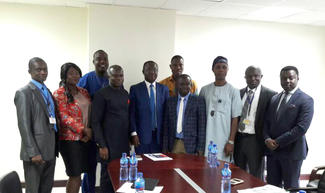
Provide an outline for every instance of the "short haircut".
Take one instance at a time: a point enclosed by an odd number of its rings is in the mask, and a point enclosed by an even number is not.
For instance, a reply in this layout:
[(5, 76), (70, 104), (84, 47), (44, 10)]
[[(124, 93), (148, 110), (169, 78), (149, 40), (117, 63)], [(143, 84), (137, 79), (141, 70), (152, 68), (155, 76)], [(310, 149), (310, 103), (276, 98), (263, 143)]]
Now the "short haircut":
[(153, 64), (157, 66), (158, 69), (158, 66), (156, 62), (149, 60), (151, 61), (146, 61), (143, 65), (143, 72), (144, 70), (146, 65)]
[(174, 55), (171, 59), (171, 63), (175, 60), (182, 60), (180, 59), (184, 60), (182, 56), (178, 55)]
[(190, 76), (186, 74), (182, 74), (180, 75), (176, 78), (176, 82), (177, 81), (182, 78), (185, 78), (183, 79), (188, 78), (192, 83), (192, 80)]
[(299, 76), (299, 72), (297, 68), (294, 66), (286, 66), (282, 68), (280, 72), (280, 77), (282, 73), (283, 72), (292, 70), (296, 72), (297, 76)]
[(29, 70), (31, 70), (33, 67), (34, 63), (41, 62), (45, 63), (45, 62), (42, 58), (36, 57), (34, 57), (30, 59), (28, 65)]
[(123, 68), (121, 66), (117, 65), (111, 65), (113, 66), (109, 66), (108, 70), (108, 74), (111, 75), (111, 70), (118, 71), (123, 71)]
[(96, 55), (100, 53), (102, 53), (106, 55), (107, 56), (108, 56), (106, 52), (103, 50), (98, 50), (94, 52), (93, 57), (94, 59)]
[(224, 63), (228, 65), (228, 61), (226, 57), (220, 56), (219, 56), (215, 58), (212, 65), (212, 69), (213, 69), (216, 63)]
[(249, 70), (254, 70), (258, 71), (262, 76), (262, 72), (260, 68), (256, 66), (250, 65), (252, 66), (247, 67), (245, 71), (245, 76), (247, 74)]

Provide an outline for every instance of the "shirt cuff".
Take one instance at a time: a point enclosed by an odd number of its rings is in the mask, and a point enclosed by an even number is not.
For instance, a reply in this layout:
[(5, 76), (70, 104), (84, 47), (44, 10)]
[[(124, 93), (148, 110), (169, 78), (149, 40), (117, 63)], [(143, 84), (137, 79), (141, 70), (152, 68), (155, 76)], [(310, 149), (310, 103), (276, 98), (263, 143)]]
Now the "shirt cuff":
[(131, 136), (136, 136), (137, 134), (135, 131), (131, 133)]

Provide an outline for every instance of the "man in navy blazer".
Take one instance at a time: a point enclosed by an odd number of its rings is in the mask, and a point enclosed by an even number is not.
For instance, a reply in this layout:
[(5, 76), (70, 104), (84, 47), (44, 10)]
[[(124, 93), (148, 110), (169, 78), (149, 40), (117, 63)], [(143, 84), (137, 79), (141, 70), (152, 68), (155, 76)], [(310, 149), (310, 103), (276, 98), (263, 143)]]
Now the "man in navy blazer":
[(143, 71), (145, 81), (139, 83), (130, 87), (130, 125), (132, 133), (132, 142), (135, 146), (135, 150), (137, 154), (150, 153), (156, 153), (162, 151), (162, 130), (163, 118), (165, 103), (169, 96), (168, 92), (168, 87), (156, 82), (158, 71), (158, 65), (153, 61), (146, 61), (143, 66)]
[(195, 154), (199, 155), (203, 155), (204, 153), (206, 134), (206, 107), (204, 98), (190, 93), (192, 85), (192, 81), (189, 75), (183, 74), (178, 77), (176, 81), (177, 91), (178, 89), (178, 95), (174, 97), (169, 98), (167, 102), (164, 119), (164, 131), (163, 150), (164, 152), (181, 153)]
[(284, 91), (272, 97), (267, 113), (264, 129), (264, 135), (265, 143), (268, 149), (267, 156), (267, 183), (280, 187), (284, 186), (284, 188), (295, 187), (299, 187), (299, 179), (301, 166), (303, 161), (307, 156), (308, 148), (305, 135), (311, 123), (313, 117), (314, 107), (313, 99), (298, 88), (297, 85), (299, 78), (299, 73), (297, 68), (293, 66), (286, 66), (281, 70), (280, 75), (281, 85)]

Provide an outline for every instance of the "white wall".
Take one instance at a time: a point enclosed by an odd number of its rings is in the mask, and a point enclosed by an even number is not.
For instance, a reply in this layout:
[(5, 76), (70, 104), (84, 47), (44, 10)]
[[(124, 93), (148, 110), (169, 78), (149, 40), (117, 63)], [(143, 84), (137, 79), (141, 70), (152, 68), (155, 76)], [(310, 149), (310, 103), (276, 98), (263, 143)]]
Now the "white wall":
[[(49, 64), (49, 75), (46, 83), (53, 92), (58, 87), (60, 66), (65, 62), (69, 61), (74, 62), (80, 66), (84, 73), (93, 68), (91, 61), (93, 52), (98, 49), (103, 49), (108, 52), (110, 64), (118, 64), (125, 68), (125, 87), (128, 91), (129, 86), (143, 80), (143, 76), (141, 72), (143, 63), (147, 60), (155, 60), (159, 66), (159, 80), (171, 75), (169, 65), (171, 56), (175, 54), (183, 54), (185, 61), (185, 73), (190, 74), (200, 87), (214, 80), (211, 70), (211, 63), (216, 56), (221, 55), (228, 57), (230, 69), (227, 80), (238, 88), (245, 86), (244, 71), (248, 65), (258, 65), (262, 68), (264, 75), (262, 83), (267, 86), (277, 91), (281, 91), (279, 80), (279, 70), (286, 65), (296, 65), (301, 72), (299, 86), (315, 99), (315, 115), (310, 129), (307, 134), (310, 149), (308, 157), (303, 166), (303, 173), (309, 173), (312, 166), (324, 165), (325, 157), (321, 156), (324, 132), (322, 128), (321, 116), (325, 110), (322, 100), (325, 96), (325, 92), (321, 85), (325, 83), (323, 76), (325, 72), (325, 28), (299, 25), (291, 25), (208, 18), (204, 17), (178, 16), (172, 11), (97, 5), (91, 5), (87, 8), (54, 7), (17, 4), (0, 3), (0, 49), (2, 65), (2, 75), (0, 79), (3, 84), (2, 93), (0, 103), (1, 107), (0, 112), (2, 127), (0, 138), (0, 144), (2, 158), (0, 162), (0, 174), (15, 169), (23, 180), (22, 164), (19, 158), (20, 140), (13, 101), (15, 91), (27, 83), (30, 79), (27, 69), (27, 62), (31, 57), (40, 56)], [(66, 179), (63, 162), (60, 157), (56, 169), (56, 179)]]
[(262, 84), (280, 93), (282, 89), (280, 85), (279, 73), (282, 67), (289, 65), (293, 65), (297, 66), (300, 72), (300, 76), (299, 87), (314, 98), (315, 106), (315, 115), (311, 126), (307, 133), (307, 139), (309, 146), (309, 153), (307, 159), (303, 164), (302, 173), (310, 173), (312, 167), (325, 164), (325, 158), (321, 153), (325, 143), (323, 139), (324, 133), (322, 116), (325, 112), (324, 105), (325, 92), (322, 86), (325, 82), (324, 74), (325, 70), (325, 59), (324, 55), (325, 51), (325, 28), (300, 25), (279, 24), (262, 22), (252, 22), (235, 20), (217, 19), (204, 17), (176, 16), (176, 25), (175, 52), (184, 56), (185, 60), (185, 71), (190, 74), (200, 87), (214, 81), (214, 76), (211, 69), (213, 59), (218, 55), (222, 55), (228, 58), (230, 69), (226, 80), (238, 88), (242, 88), (246, 85), (244, 77), (244, 70), (250, 65), (256, 65), (260, 66), (264, 75)]
[[(79, 8), (56, 7), (16, 4), (12, 4), (0, 3), (0, 38), (1, 72), (0, 81), (2, 84), (2, 91), (0, 103), (1, 130), (0, 141), (1, 152), (0, 171), (1, 175), (8, 171), (17, 170), (21, 179), (24, 180), (22, 163), (19, 158), (20, 146), (20, 136), (17, 125), (16, 112), (13, 100), (15, 91), (28, 83), (30, 76), (27, 72), (29, 59), (36, 56), (43, 58), (48, 64), (49, 73), (46, 84), (52, 92), (58, 88), (60, 67), (64, 63), (70, 61), (79, 65), (84, 73), (88, 71), (87, 20), (87, 8)], [(63, 162), (60, 157), (57, 161), (55, 179), (67, 179)]]
[(175, 12), (173, 11), (147, 9), (143, 8), (135, 8), (111, 6), (97, 5), (89, 5), (89, 51), (90, 60), (91, 62), (93, 52), (99, 49), (104, 49), (108, 54), (110, 65), (116, 64), (121, 65), (124, 69), (125, 78), (124, 85), (128, 91), (130, 86), (143, 80), (142, 68), (145, 61), (152, 60), (158, 64), (159, 70), (158, 80), (162, 79), (171, 74), (168, 66), (174, 51), (175, 27)]

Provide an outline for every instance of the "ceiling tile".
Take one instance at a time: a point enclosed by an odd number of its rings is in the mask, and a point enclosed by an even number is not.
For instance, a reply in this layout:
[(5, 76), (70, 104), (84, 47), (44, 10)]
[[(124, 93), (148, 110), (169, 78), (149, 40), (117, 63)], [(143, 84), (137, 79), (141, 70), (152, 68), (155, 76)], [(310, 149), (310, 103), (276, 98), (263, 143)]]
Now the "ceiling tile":
[(266, 6), (270, 6), (274, 5), (283, 1), (284, 0), (224, 0), (224, 3), (240, 4), (245, 5), (249, 5)]
[(203, 11), (198, 15), (203, 16), (216, 17), (225, 18), (232, 18), (237, 19), (243, 16), (243, 15), (247, 15), (247, 14), (260, 9), (264, 7), (260, 6), (252, 5), (241, 5), (229, 3), (223, 3), (218, 6), (214, 6), (207, 9)]
[(217, 2), (213, 2), (202, 0), (167, 0), (166, 3), (160, 8), (167, 9), (172, 9), (177, 11), (177, 13), (182, 14), (184, 14), (195, 15), (208, 8), (217, 4), (220, 4)]
[(113, 0), (113, 4), (115, 5), (130, 6), (139, 7), (154, 8), (158, 8), (167, 0)]

